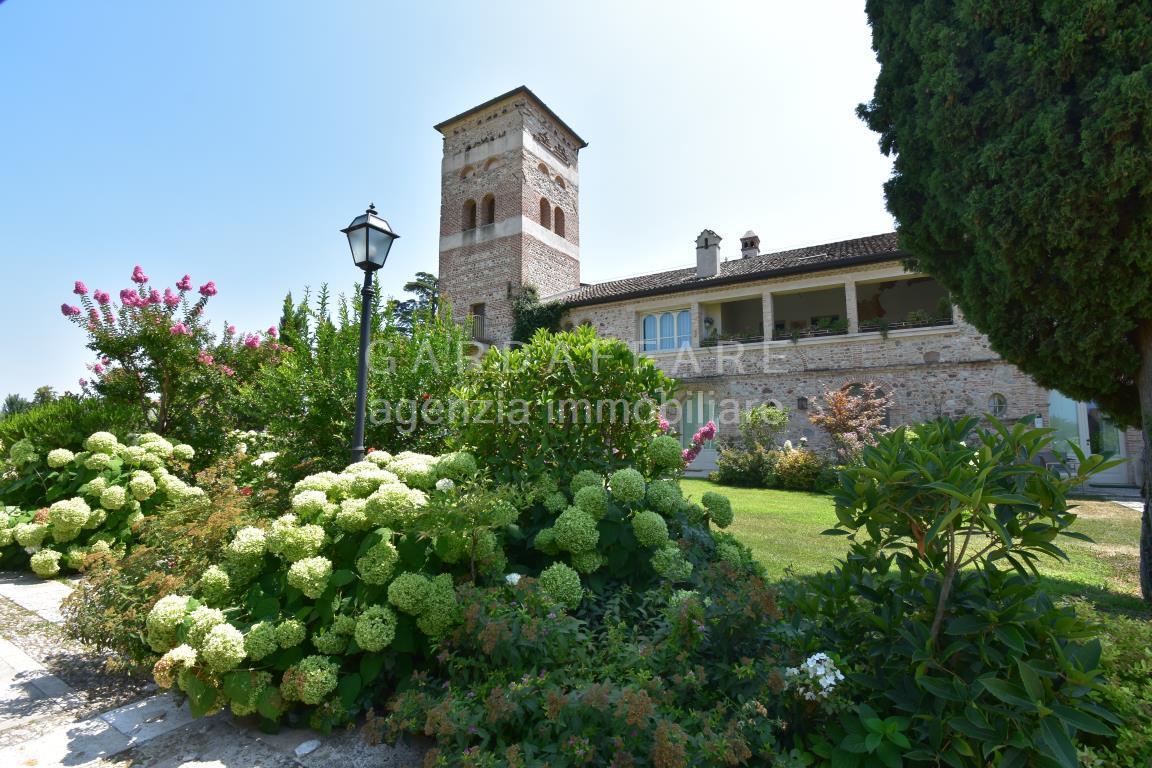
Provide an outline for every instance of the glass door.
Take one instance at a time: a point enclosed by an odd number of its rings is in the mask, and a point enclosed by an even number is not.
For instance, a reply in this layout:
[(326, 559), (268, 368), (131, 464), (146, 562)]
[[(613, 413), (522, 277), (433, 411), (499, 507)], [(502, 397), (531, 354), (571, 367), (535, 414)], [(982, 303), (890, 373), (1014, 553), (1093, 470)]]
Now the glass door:
[[(1049, 401), (1049, 426), (1055, 430), (1053, 449), (1064, 458), (1075, 456), (1067, 446), (1072, 442), (1087, 453), (1109, 454), (1113, 458), (1125, 458), (1125, 443), (1123, 433), (1103, 413), (1095, 403), (1078, 403), (1056, 391), (1051, 391)], [(1121, 464), (1094, 476), (1091, 485), (1125, 485), (1129, 483), (1127, 464)]]

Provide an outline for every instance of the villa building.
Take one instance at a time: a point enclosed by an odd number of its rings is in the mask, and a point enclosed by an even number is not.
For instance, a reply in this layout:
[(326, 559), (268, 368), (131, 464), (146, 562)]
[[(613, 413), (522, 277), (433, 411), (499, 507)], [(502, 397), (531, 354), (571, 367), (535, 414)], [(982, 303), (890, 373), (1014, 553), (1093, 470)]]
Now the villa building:
[[(892, 424), (913, 423), (941, 416), (994, 414), (1009, 421), (1030, 416), (1080, 447), (1140, 459), (1141, 434), (1114, 428), (1092, 403), (1078, 403), (1040, 386), (993, 351), (987, 339), (950, 304), (947, 291), (930, 276), (906, 272), (894, 232), (772, 253), (761, 253), (759, 236), (750, 231), (739, 238), (739, 252), (729, 259), (721, 257), (721, 236), (705, 228), (696, 238), (695, 265), (636, 277), (593, 283), (581, 282), (579, 251), (579, 151), (588, 144), (526, 87), (520, 87), (434, 126), (444, 137), (439, 257), (440, 285), (459, 323), (470, 322), (476, 340), (503, 345), (512, 338), (512, 299), (526, 286), (536, 287), (541, 299), (565, 304), (565, 327), (588, 323), (602, 335), (623, 339), (680, 382), (680, 432), (686, 441), (698, 425), (716, 418), (723, 437), (735, 430), (720, 411), (771, 402), (791, 411), (788, 437), (821, 447), (823, 436), (814, 430), (807, 416), (825, 391), (874, 382), (895, 399), (888, 418)], [(1132, 486), (1140, 476), (1136, 459), (1097, 477), (1098, 485)], [(715, 449), (703, 451), (691, 469), (703, 473), (714, 466)]]

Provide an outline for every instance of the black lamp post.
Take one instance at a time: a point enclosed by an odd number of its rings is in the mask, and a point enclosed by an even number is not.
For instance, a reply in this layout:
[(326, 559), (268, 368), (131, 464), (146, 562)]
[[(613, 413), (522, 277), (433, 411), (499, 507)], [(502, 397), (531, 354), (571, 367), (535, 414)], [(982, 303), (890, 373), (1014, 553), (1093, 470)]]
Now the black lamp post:
[(351, 449), (352, 462), (363, 460), (366, 451), (364, 446), (367, 399), (368, 359), (372, 307), (375, 294), (373, 283), (373, 273), (384, 266), (393, 241), (399, 237), (391, 228), (387, 221), (377, 215), (374, 204), (370, 204), (365, 213), (355, 218), (342, 232), (346, 234), (355, 264), (365, 272), (362, 294), (358, 380), (354, 434)]

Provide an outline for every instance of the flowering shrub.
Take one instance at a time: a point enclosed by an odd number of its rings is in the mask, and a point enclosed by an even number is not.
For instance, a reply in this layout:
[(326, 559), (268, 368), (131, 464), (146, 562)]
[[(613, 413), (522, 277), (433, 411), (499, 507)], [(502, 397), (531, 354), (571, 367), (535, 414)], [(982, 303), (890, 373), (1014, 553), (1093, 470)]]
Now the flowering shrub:
[(76, 281), (73, 290), (81, 306), (63, 304), (61, 313), (88, 334), (87, 346), (96, 354), (96, 361), (89, 365), (90, 376), (81, 380), (81, 387), (110, 401), (133, 406), (148, 429), (160, 434), (177, 437), (214, 452), (219, 449), (229, 415), (223, 412), (227, 394), (266, 363), (276, 363), (287, 350), (278, 340), (274, 326), (261, 334), (238, 334), (234, 326), (227, 325), (219, 339), (209, 330), (205, 317), (206, 305), (219, 291), (212, 280), (195, 289), (191, 277), (185, 274), (172, 288), (151, 287), (151, 280), (138, 265), (131, 274), (132, 286), (120, 290), (116, 301), (107, 291), (91, 290), (81, 281)]
[(823, 404), (814, 408), (809, 415), (811, 422), (827, 433), (836, 449), (839, 462), (845, 464), (856, 463), (864, 446), (874, 445), (878, 435), (887, 432), (887, 413), (893, 402), (892, 395), (883, 393), (875, 383), (847, 386), (837, 390), (826, 391), (823, 396)]
[(8, 461), (21, 472), (20, 479), (6, 487), (4, 498), (20, 505), (0, 513), (0, 563), (9, 568), (28, 566), (41, 578), (51, 578), (65, 571), (78, 570), (90, 553), (101, 552), (122, 556), (132, 544), (132, 527), (146, 516), (182, 501), (204, 495), (202, 490), (186, 483), (174, 472), (184, 472), (195, 453), (188, 445), (174, 444), (153, 433), (143, 434), (125, 446), (110, 432), (96, 432), (86, 439), (82, 453), (59, 447), (43, 454), (28, 441), (17, 442), (9, 451)]

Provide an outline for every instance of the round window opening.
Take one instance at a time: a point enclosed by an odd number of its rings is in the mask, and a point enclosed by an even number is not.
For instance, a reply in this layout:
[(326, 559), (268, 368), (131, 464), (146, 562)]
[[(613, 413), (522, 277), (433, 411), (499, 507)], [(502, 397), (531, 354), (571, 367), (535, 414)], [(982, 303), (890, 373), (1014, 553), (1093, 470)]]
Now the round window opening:
[(1007, 412), (1007, 401), (1005, 396), (999, 393), (994, 393), (989, 397), (988, 404), (988, 410), (991, 415), (1000, 418), (1004, 417)]

